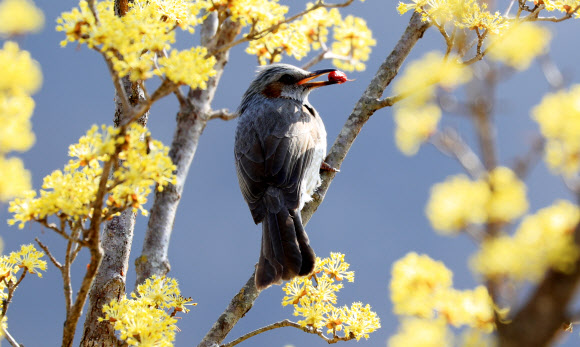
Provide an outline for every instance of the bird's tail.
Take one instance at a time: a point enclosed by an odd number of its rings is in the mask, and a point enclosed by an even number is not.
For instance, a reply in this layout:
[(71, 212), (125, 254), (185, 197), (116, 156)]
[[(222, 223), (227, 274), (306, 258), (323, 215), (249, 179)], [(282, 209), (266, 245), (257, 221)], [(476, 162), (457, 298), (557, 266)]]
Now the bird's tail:
[(262, 223), (262, 240), (260, 256), (256, 271), (255, 281), (258, 289), (264, 289), (272, 284), (277, 284), (284, 280), (289, 280), (297, 276), (304, 276), (309, 274), (313, 271), (315, 263), (315, 254), (309, 244), (308, 237), (303, 227), (299, 210), (285, 208), (282, 194), (266, 194), (266, 199), (273, 200), (266, 204), (269, 208)]

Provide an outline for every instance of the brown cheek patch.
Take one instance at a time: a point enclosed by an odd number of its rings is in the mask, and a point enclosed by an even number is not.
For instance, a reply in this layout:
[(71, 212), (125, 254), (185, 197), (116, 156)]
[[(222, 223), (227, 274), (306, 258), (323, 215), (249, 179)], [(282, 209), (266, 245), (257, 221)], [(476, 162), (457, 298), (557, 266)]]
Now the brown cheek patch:
[(273, 82), (266, 86), (262, 92), (262, 94), (269, 98), (276, 98), (280, 97), (282, 88), (281, 84), (277, 82)]

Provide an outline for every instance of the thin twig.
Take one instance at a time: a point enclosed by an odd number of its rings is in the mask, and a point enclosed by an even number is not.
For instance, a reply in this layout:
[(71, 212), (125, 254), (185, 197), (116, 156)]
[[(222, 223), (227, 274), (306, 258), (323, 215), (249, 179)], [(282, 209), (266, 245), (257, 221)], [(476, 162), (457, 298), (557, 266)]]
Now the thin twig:
[(52, 254), (46, 245), (41, 242), (38, 238), (35, 238), (35, 240), (41, 249), (43, 249), (51, 261), (58, 269), (62, 269), (63, 265), (58, 262), (54, 256)]
[(23, 347), (23, 345), (19, 344), (10, 334), (7, 329), (3, 326), (2, 327), (3, 337), (9, 342), (12, 347)]
[(522, 180), (526, 177), (532, 167), (538, 162), (542, 155), (544, 150), (545, 142), (544, 138), (542, 136), (538, 136), (532, 143), (527, 153), (523, 156), (514, 160), (513, 169), (514, 173)]
[(485, 169), (479, 158), (466, 142), (464, 142), (459, 134), (451, 128), (448, 128), (441, 132), (437, 132), (430, 137), (429, 142), (435, 146), (442, 153), (455, 158), (472, 178), (477, 179), (483, 176)]
[(222, 120), (227, 121), (235, 119), (240, 115), (236, 112), (233, 113), (226, 109), (221, 109), (219, 110), (213, 110), (209, 112), (209, 120), (217, 119), (221, 119)]
[(355, 338), (354, 334), (349, 334), (349, 336), (341, 337), (336, 335), (332, 338), (327, 338), (322, 331), (308, 326), (303, 326), (299, 324), (286, 319), (282, 321), (276, 322), (264, 327), (257, 329), (242, 336), (236, 339), (231, 342), (221, 345), (220, 347), (232, 347), (252, 337), (264, 332), (278, 328), (285, 327), (293, 327), (301, 330), (307, 333), (313, 334), (318, 336), (329, 344), (333, 344), (340, 341), (348, 341)]

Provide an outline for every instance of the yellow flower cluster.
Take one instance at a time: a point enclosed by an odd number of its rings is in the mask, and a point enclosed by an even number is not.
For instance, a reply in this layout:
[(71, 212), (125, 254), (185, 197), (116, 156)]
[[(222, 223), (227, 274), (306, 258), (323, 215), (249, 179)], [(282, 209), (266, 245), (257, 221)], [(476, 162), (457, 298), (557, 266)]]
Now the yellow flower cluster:
[(443, 318), (433, 319), (427, 319), (406, 317), (402, 320), (397, 333), (389, 338), (387, 345), (389, 347), (449, 347), (453, 346), (453, 335), (444, 319)]
[(380, 327), (380, 321), (378, 317), (368, 304), (363, 306), (361, 302), (355, 302), (350, 306), (336, 307), (336, 293), (343, 287), (342, 283), (335, 283), (345, 280), (354, 282), (354, 271), (347, 271), (350, 265), (344, 261), (344, 255), (340, 253), (331, 253), (331, 257), (322, 259), (317, 258), (314, 274), (308, 277), (296, 277), (285, 285), (283, 289), (286, 294), (282, 301), (283, 306), (292, 304), (294, 308), (294, 315), (303, 317), (298, 323), (304, 326), (309, 326), (315, 329), (328, 328), (327, 333), (336, 336), (338, 331), (343, 331), (345, 338), (352, 335), (357, 341), (364, 337), (366, 340), (370, 334)]
[(537, 24), (528, 22), (516, 23), (510, 26), (508, 30), (501, 33), (491, 41), (488, 56), (493, 60), (499, 61), (519, 70), (524, 70), (529, 67), (533, 59), (547, 50), (551, 37), (549, 30)]
[(5, 285), (5, 281), (8, 282), (12, 281), (15, 283), (17, 274), (22, 268), (26, 273), (35, 274), (39, 277), (43, 277), (40, 271), (46, 271), (47, 265), (46, 261), (40, 259), (44, 256), (44, 253), (36, 250), (33, 244), (29, 244), (27, 245), (22, 245), (18, 252), (12, 252), (7, 256), (0, 256), (0, 287), (2, 292), (6, 289)]
[(405, 155), (414, 155), (418, 150), (421, 144), (429, 138), (436, 130), (441, 114), (441, 110), (433, 101), (437, 87), (440, 86), (446, 89), (452, 89), (471, 80), (471, 71), (451, 58), (446, 59), (440, 52), (429, 52), (421, 59), (411, 62), (402, 74), (395, 82), (393, 89), (395, 93), (406, 98), (396, 104), (394, 109), (396, 126), (395, 137), (397, 146)]
[(430, 197), (426, 209), (427, 216), (434, 229), (447, 233), (457, 232), (472, 224), (478, 224), (486, 222), (495, 223), (502, 223), (509, 222), (521, 216), (528, 209), (528, 202), (526, 196), (526, 187), (509, 168), (499, 167), (489, 173), (488, 178), (473, 181), (463, 175), (454, 176), (447, 180), (432, 187)]
[(153, 276), (137, 287), (137, 293), (131, 293), (132, 300), (125, 296), (118, 300), (114, 300), (103, 306), (104, 319), (99, 317), (99, 321), (109, 321), (119, 333), (120, 337), (129, 346), (152, 346), (167, 347), (172, 346), (177, 328), (175, 314), (179, 312), (188, 312), (187, 306), (196, 304), (191, 302), (191, 298), (182, 298), (176, 279)]
[(225, 14), (245, 26), (249, 25), (254, 26), (258, 24), (264, 29), (276, 24), (284, 20), (284, 16), (288, 11), (288, 7), (279, 4), (277, 0), (209, 0), (207, 6), (210, 11), (218, 11)]
[(0, 35), (6, 36), (21, 35), (26, 33), (39, 31), (44, 26), (44, 16), (42, 11), (36, 7), (32, 1), (28, 0), (2, 0), (0, 3)]
[(576, 205), (566, 201), (557, 201), (554, 205), (540, 210), (536, 214), (525, 217), (513, 236), (503, 235), (484, 241), (479, 252), (475, 254), (471, 260), (471, 266), (475, 271), (484, 275), (488, 278), (508, 276), (519, 281), (539, 281), (547, 270), (551, 268), (562, 272), (567, 272), (574, 269), (574, 265), (580, 254), (580, 250), (575, 244), (573, 239), (574, 231), (580, 219), (580, 211)]
[(2, 73), (0, 80), (0, 203), (21, 195), (25, 191), (30, 189), (31, 174), (24, 167), (23, 163), (19, 157), (6, 158), (7, 154), (12, 151), (26, 151), (32, 146), (35, 140), (30, 119), (33, 112), (35, 103), (30, 95), (38, 90), (42, 82), (42, 74), (39, 64), (31, 58), (29, 52), (21, 50), (17, 43), (8, 40), (0, 51), (0, 69)]
[[(393, 265), (390, 287), (391, 297), (394, 307), (394, 312), (399, 315), (413, 316), (430, 320), (436, 318), (456, 327), (467, 326), (490, 333), (494, 328), (494, 317), (495, 311), (493, 301), (485, 287), (479, 286), (473, 290), (460, 291), (452, 288), (452, 273), (443, 263), (435, 261), (426, 255), (419, 255), (415, 253), (409, 253)], [(500, 316), (508, 312), (499, 312)]]
[[(282, 53), (299, 60), (306, 56), (310, 50), (309, 40), (299, 23), (291, 23), (289, 24), (284, 24), (277, 30), (258, 39), (250, 41), (246, 51), (249, 54), (256, 55), (260, 64), (263, 65), (281, 61), (282, 57)], [(263, 30), (262, 25), (257, 25), (258, 30)]]
[(350, 58), (350, 60), (345, 61), (337, 59), (333, 59), (333, 63), (337, 68), (348, 71), (361, 71), (365, 69), (364, 61), (368, 61), (371, 50), (370, 46), (376, 46), (376, 40), (372, 37), (372, 33), (368, 27), (365, 20), (361, 18), (349, 15), (342, 21), (337, 24), (334, 28), (334, 41), (332, 45), (332, 49), (333, 53)]
[(399, 2), (397, 9), (401, 15), (411, 10), (421, 13), (424, 21), (433, 21), (438, 25), (451, 24), (457, 28), (461, 29), (476, 30), (482, 31), (486, 30), (492, 33), (498, 33), (507, 25), (507, 20), (498, 12), (492, 13), (487, 10), (487, 4), (479, 0), (412, 0), (412, 3), (407, 3)]
[(551, 169), (557, 173), (562, 173), (567, 176), (571, 176), (577, 173), (580, 168), (580, 106), (580, 85), (575, 85), (569, 91), (563, 90), (552, 94), (548, 94), (542, 99), (541, 103), (532, 110), (532, 116), (539, 124), (541, 133), (547, 140), (545, 151), (545, 159)]
[[(551, 11), (558, 11), (566, 13), (570, 13), (572, 11), (578, 6), (580, 5), (580, 0), (542, 0), (542, 2), (545, 6), (546, 10)], [(576, 11), (575, 16), (576, 18), (580, 18), (580, 13)]]
[[(303, 16), (298, 22), (306, 36), (313, 49), (317, 50), (321, 48), (321, 43), (326, 43), (328, 39), (329, 28), (340, 23), (342, 19), (340, 12), (335, 8), (328, 10), (325, 8), (320, 8), (310, 12)], [(312, 2), (307, 4), (307, 10), (313, 6)]]
[(109, 218), (127, 208), (147, 213), (143, 208), (152, 185), (156, 183), (159, 190), (176, 179), (173, 173), (175, 167), (168, 155), (168, 149), (158, 141), (149, 139), (149, 131), (137, 124), (132, 124), (124, 136), (118, 128), (102, 126), (101, 130), (96, 126), (89, 130), (86, 135), (80, 139), (78, 144), (70, 145), (69, 154), (72, 158), (62, 171), (58, 170), (45, 177), (39, 198), (34, 191), (28, 192), (24, 198), (15, 200), (10, 203), (9, 211), (13, 213), (13, 218), (8, 223), (12, 225), (19, 222), (22, 229), (29, 220), (43, 220), (51, 215), (81, 223), (92, 216), (92, 207), (101, 177), (103, 163), (111, 159), (118, 145), (120, 149), (118, 156), (122, 161), (120, 165), (115, 164), (112, 176), (107, 182), (106, 188), (107, 198), (107, 207), (102, 210), (103, 218)]
[[(114, 14), (114, 2), (110, 0), (97, 2), (98, 23), (90, 10), (86, 1), (81, 1), (79, 7), (64, 13), (57, 20), (57, 30), (66, 33), (66, 39), (60, 43), (64, 46), (69, 42), (85, 43), (91, 48), (103, 53), (112, 63), (115, 70), (121, 77), (129, 75), (132, 81), (144, 80), (156, 75), (164, 75), (176, 84), (187, 84), (193, 88), (202, 88), (211, 75), (215, 74), (213, 67), (215, 60), (205, 59), (206, 51), (200, 48), (182, 52), (171, 48), (175, 40), (175, 27), (193, 32), (193, 27), (201, 21), (197, 16), (202, 9), (208, 6), (207, 2), (178, 1), (168, 0), (137, 0), (131, 3), (128, 11), (122, 18)], [(170, 51), (168, 57), (160, 58), (156, 64), (157, 56), (163, 56), (165, 51)]]

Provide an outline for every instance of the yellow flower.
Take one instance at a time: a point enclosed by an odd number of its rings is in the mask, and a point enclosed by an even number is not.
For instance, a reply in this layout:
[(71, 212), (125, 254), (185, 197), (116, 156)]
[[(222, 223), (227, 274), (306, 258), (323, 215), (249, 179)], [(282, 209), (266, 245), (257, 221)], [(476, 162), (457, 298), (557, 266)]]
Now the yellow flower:
[(527, 211), (528, 203), (526, 196), (526, 187), (524, 183), (520, 181), (513, 171), (505, 167), (498, 167), (489, 174), (488, 180), (491, 190), (491, 195), (487, 205), (488, 220), (491, 222), (508, 222), (523, 215)]
[(478, 29), (482, 33), (486, 29), (489, 33), (498, 34), (508, 26), (507, 20), (497, 11), (493, 14), (487, 10), (487, 4), (485, 3), (480, 4), (476, 1), (471, 0), (469, 1), (465, 1), (465, 7), (456, 25), (462, 28), (466, 28), (472, 30)]
[(441, 110), (436, 104), (427, 104), (420, 107), (395, 107), (394, 114), (394, 118), (396, 126), (395, 131), (395, 141), (398, 149), (406, 155), (411, 156), (417, 153), (421, 144), (427, 140), (436, 131), (441, 115)]
[(332, 45), (332, 52), (341, 56), (349, 57), (351, 61), (345, 61), (334, 59), (333, 63), (337, 68), (348, 71), (363, 71), (366, 67), (364, 62), (368, 60), (371, 50), (370, 46), (376, 46), (376, 41), (372, 36), (372, 32), (368, 27), (365, 20), (361, 18), (349, 15), (342, 21), (335, 25), (333, 36), (335, 40)]
[(445, 59), (443, 55), (439, 52), (429, 52), (420, 59), (411, 62), (395, 82), (393, 88), (394, 92), (398, 95), (405, 96), (405, 100), (396, 104), (408, 107), (421, 107), (431, 102), (435, 94), (436, 87), (439, 85), (444, 88), (448, 89), (452, 89), (469, 81), (472, 75), (470, 70), (458, 62), (452, 57)]
[(278, 0), (212, 0), (211, 2), (210, 10), (222, 11), (227, 13), (232, 16), (232, 20), (239, 22), (244, 26), (251, 25), (260, 24), (264, 29), (284, 20), (284, 16), (288, 11), (288, 6), (283, 6), (278, 4)]
[(210, 77), (215, 75), (216, 71), (213, 69), (216, 61), (214, 56), (206, 58), (207, 50), (204, 46), (185, 51), (172, 50), (168, 57), (159, 58), (159, 64), (162, 66), (154, 72), (159, 75), (165, 75), (168, 79), (177, 84), (185, 84), (193, 88), (207, 89), (206, 83)]
[[(256, 55), (260, 64), (264, 65), (275, 62), (279, 62), (284, 54), (291, 56), (298, 60), (306, 56), (310, 50), (310, 44), (305, 32), (299, 23), (283, 24), (279, 29), (260, 38), (249, 42), (249, 46), (246, 50), (247, 53)], [(258, 31), (264, 29), (261, 25), (257, 25)]]
[[(340, 23), (342, 20), (339, 10), (335, 8), (328, 10), (325, 8), (319, 8), (306, 14), (300, 20), (296, 22), (300, 29), (299, 30), (305, 34), (309, 43), (313, 46), (311, 47), (316, 50), (320, 48), (321, 44), (319, 43), (326, 43), (328, 38), (329, 28)], [(313, 3), (307, 3), (306, 8), (308, 9), (312, 7)]]
[(487, 218), (487, 212), (486, 208), (491, 194), (488, 184), (483, 181), (472, 181), (463, 175), (458, 175), (452, 177), (444, 182), (434, 185), (431, 190), (431, 194), (426, 209), (426, 213), (429, 220), (434, 229), (447, 233), (453, 233), (461, 230), (470, 224), (485, 222)]
[(393, 303), (395, 314), (413, 315), (430, 318), (433, 316), (433, 310), (435, 303), (434, 299), (437, 292), (450, 288), (452, 284), (452, 273), (445, 266), (442, 262), (435, 261), (426, 255), (421, 255), (411, 252), (404, 257), (393, 264), (392, 273), (392, 278), (390, 283), (391, 299)]
[(79, 8), (74, 8), (69, 12), (62, 13), (57, 20), (57, 30), (65, 33), (66, 39), (60, 43), (64, 46), (69, 42), (83, 43), (105, 55), (112, 62), (114, 70), (122, 77), (129, 76), (134, 81), (147, 79), (156, 74), (167, 73), (167, 78), (178, 83), (190, 84), (195, 87), (202, 87), (212, 74), (215, 61), (211, 59), (202, 59), (206, 52), (202, 47), (181, 52), (172, 50), (169, 57), (159, 59), (162, 68), (156, 69), (155, 61), (157, 54), (171, 49), (171, 45), (175, 42), (175, 26), (193, 32), (193, 26), (202, 21), (197, 16), (200, 10), (210, 5), (204, 1), (198, 2), (167, 0), (138, 0), (131, 2), (129, 9), (123, 17), (115, 16), (113, 0), (97, 2), (99, 21), (98, 25), (85, 0), (79, 3)]
[(443, 317), (453, 326), (458, 327), (465, 325), (488, 332), (493, 331), (495, 325), (494, 316), (494, 306), (493, 301), (487, 290), (484, 286), (479, 286), (472, 290), (459, 290), (451, 289), (442, 291), (438, 294), (436, 299), (437, 303), (436, 309), (439, 315)]
[[(169, 278), (152, 276), (148, 281), (138, 287), (138, 294), (132, 293), (133, 299), (128, 299), (124, 296), (119, 300), (114, 300), (103, 306), (104, 317), (99, 318), (99, 321), (108, 321), (119, 333), (121, 339), (129, 345), (150, 346), (172, 346), (175, 335), (177, 319), (172, 316), (178, 311), (187, 311), (176, 305), (175, 298), (178, 296), (180, 305), (184, 304), (191, 305), (190, 299), (181, 298), (176, 280)], [(169, 314), (162, 308), (173, 308), (174, 312)]]
[(354, 282), (354, 271), (347, 271), (351, 265), (344, 261), (344, 254), (339, 253), (331, 252), (330, 257), (327, 262), (323, 263), (321, 268), (329, 277), (337, 281), (341, 281), (345, 279), (350, 282)]
[(22, 268), (29, 273), (38, 275), (38, 277), (42, 277), (42, 272), (41, 274), (38, 270), (46, 271), (46, 261), (40, 260), (44, 255), (44, 253), (37, 251), (33, 245), (29, 244), (30, 245), (22, 245), (19, 252), (12, 252), (9, 257), (9, 262), (13, 264), (18, 267)]
[(20, 50), (17, 43), (10, 41), (6, 41), (3, 47), (0, 51), (0, 68), (2, 68), (2, 77), (0, 80), (0, 91), (14, 93), (24, 92), (28, 94), (32, 94), (40, 88), (42, 81), (42, 75), (39, 64), (31, 58), (29, 52)]
[(354, 302), (350, 308), (345, 306), (343, 309), (344, 315), (344, 332), (346, 336), (353, 334), (358, 342), (363, 336), (365, 339), (369, 339), (369, 334), (380, 328), (380, 320), (375, 312), (371, 311), (371, 308), (368, 304), (364, 306), (359, 302)]
[(514, 23), (511, 28), (494, 38), (490, 45), (488, 55), (492, 60), (500, 61), (510, 66), (519, 70), (524, 70), (529, 67), (533, 59), (547, 50), (551, 37), (549, 30), (537, 24), (529, 22)]
[(541, 133), (547, 140), (545, 152), (545, 159), (550, 169), (556, 173), (561, 173), (567, 176), (571, 176), (577, 172), (580, 167), (580, 85), (573, 85), (569, 91), (564, 90), (555, 93), (547, 94), (537, 106), (532, 111), (532, 118), (539, 123)]
[(10, 203), (9, 211), (13, 213), (13, 218), (8, 223), (12, 225), (19, 221), (21, 229), (27, 221), (44, 219), (52, 215), (57, 215), (70, 221), (83, 222), (92, 216), (92, 206), (98, 187), (102, 172), (102, 162), (110, 160), (116, 146), (122, 146), (118, 158), (123, 160), (122, 165), (117, 165), (106, 185), (107, 201), (107, 208), (103, 210), (103, 217), (107, 218), (127, 208), (131, 208), (135, 211), (140, 210), (144, 214), (148, 213), (143, 208), (152, 185), (156, 184), (159, 191), (168, 184), (175, 182), (174, 166), (168, 155), (168, 149), (158, 141), (149, 139), (150, 134), (144, 127), (134, 123), (130, 127), (125, 135), (120, 136), (119, 129), (103, 126), (100, 132), (98, 127), (94, 127), (74, 145), (69, 150), (69, 155), (73, 158), (63, 171), (57, 170), (45, 178), (39, 198), (35, 198), (35, 193), (27, 193), (23, 199), (16, 199)]
[(35, 6), (33, 2), (29, 0), (2, 0), (0, 3), (0, 35), (17, 35), (29, 32), (37, 32), (43, 27), (44, 21), (44, 16), (41, 10)]
[(19, 92), (13, 93), (0, 91), (0, 155), (4, 154), (11, 151), (26, 151), (34, 144), (35, 138), (30, 120), (34, 109), (34, 100), (29, 96), (23, 92)]
[(449, 347), (453, 346), (452, 342), (453, 338), (453, 334), (448, 328), (446, 322), (442, 319), (433, 319), (405, 318), (402, 322), (396, 335), (390, 337), (388, 341), (388, 347)]
[(358, 340), (363, 337), (368, 338), (368, 334), (381, 327), (379, 320), (375, 312), (371, 311), (369, 305), (364, 306), (360, 303), (355, 303), (350, 307), (337, 308), (333, 305), (337, 302), (337, 293), (344, 285), (334, 283), (346, 279), (350, 282), (354, 281), (354, 271), (347, 271), (349, 266), (344, 260), (344, 255), (340, 253), (331, 253), (331, 257), (322, 259), (317, 258), (314, 273), (306, 277), (295, 277), (282, 288), (286, 294), (281, 302), (284, 307), (290, 304), (294, 306), (294, 315), (302, 317), (298, 322), (302, 326), (308, 326), (318, 329), (324, 327), (328, 328), (327, 333), (336, 336), (337, 331), (344, 331), (344, 337), (349, 337), (351, 333)]
[(539, 281), (543, 276), (546, 270), (550, 268), (563, 272), (568, 272), (574, 269), (575, 263), (580, 255), (580, 251), (574, 242), (573, 237), (574, 231), (580, 219), (580, 211), (577, 206), (565, 201), (558, 201), (552, 206), (539, 210), (536, 214), (525, 217), (513, 237), (505, 235), (489, 239), (483, 242), (481, 250), (472, 257), (470, 264), (475, 271), (488, 277), (509, 276), (518, 281)]
[(7, 201), (12, 198), (22, 196), (27, 191), (31, 189), (31, 175), (29, 171), (25, 169), (22, 161), (18, 158), (5, 158), (0, 154), (0, 202)]

